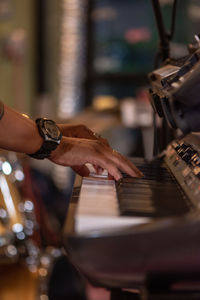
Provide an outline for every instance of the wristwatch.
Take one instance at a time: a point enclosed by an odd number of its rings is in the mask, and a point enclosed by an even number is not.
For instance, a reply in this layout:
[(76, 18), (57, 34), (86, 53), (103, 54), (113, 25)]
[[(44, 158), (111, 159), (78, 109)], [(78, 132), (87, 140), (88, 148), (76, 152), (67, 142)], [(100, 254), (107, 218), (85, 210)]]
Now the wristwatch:
[(55, 150), (60, 143), (62, 136), (60, 129), (58, 127), (54, 121), (46, 118), (39, 118), (35, 121), (36, 123), (40, 134), (43, 138), (44, 140), (44, 142), (41, 147), (38, 151), (32, 154), (29, 154), (29, 157), (30, 156), (37, 159), (41, 159), (48, 158), (53, 150)]

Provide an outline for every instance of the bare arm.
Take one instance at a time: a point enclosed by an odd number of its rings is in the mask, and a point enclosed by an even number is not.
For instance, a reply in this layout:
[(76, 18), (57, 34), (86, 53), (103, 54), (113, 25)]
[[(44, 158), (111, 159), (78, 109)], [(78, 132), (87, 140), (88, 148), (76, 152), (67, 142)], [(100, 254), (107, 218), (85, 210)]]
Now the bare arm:
[(5, 105), (4, 108), (4, 114), (0, 122), (0, 148), (13, 151), (30, 154), (35, 152), (42, 146), (43, 140), (39, 133), (35, 122), (19, 113), (13, 110), (9, 107)]
[[(118, 180), (122, 177), (120, 170), (123, 171), (131, 176), (140, 177), (141, 175), (140, 171), (126, 158), (117, 152), (113, 151), (112, 149), (104, 139), (95, 137), (90, 130), (83, 126), (81, 128), (78, 126), (74, 132), (75, 137), (67, 136), (66, 127), (64, 125), (60, 125), (63, 136), (59, 145), (51, 154), (49, 158), (52, 162), (65, 166), (70, 166), (77, 172), (82, 175), (88, 175), (88, 170), (85, 164), (90, 163), (103, 169), (107, 169), (109, 174)], [(0, 121), (0, 147), (8, 150), (30, 154), (34, 153), (39, 150), (43, 143), (43, 139), (40, 135), (35, 122), (6, 106), (5, 107), (4, 115)]]

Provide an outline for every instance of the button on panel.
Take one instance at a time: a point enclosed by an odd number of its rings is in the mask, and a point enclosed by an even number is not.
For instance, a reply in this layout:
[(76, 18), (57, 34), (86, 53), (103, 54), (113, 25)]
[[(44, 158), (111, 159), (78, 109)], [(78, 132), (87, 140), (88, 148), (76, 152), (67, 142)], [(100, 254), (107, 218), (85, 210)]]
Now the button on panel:
[(193, 146), (193, 145), (183, 140), (173, 141), (167, 149), (166, 154), (167, 159), (172, 169), (172, 173), (174, 173), (180, 184), (185, 191), (188, 196), (194, 200), (191, 201), (200, 208), (200, 153)]
[(191, 185), (195, 182), (195, 177), (192, 173), (191, 171), (184, 179), (185, 183), (192, 188), (195, 186)]

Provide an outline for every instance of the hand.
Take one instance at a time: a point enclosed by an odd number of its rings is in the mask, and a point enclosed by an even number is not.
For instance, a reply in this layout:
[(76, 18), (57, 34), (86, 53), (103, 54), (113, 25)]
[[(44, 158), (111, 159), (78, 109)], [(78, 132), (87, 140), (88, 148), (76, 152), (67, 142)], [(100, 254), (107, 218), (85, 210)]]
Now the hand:
[(98, 140), (104, 144), (108, 146), (109, 146), (109, 144), (107, 140), (94, 132), (91, 130), (86, 126), (82, 124), (75, 125), (65, 124), (58, 124), (63, 136), (69, 137), (82, 138), (96, 140)]
[[(70, 137), (82, 138), (96, 140), (100, 141), (100, 142), (109, 147), (111, 147), (110, 146), (107, 140), (100, 135), (94, 132), (85, 125), (81, 124), (74, 124), (76, 125), (68, 124), (58, 124), (63, 136)], [(86, 176), (83, 174), (89, 174), (89, 172), (88, 168), (84, 165), (82, 166), (75, 166), (71, 168), (74, 170), (74, 171), (82, 176)], [(95, 169), (97, 174), (101, 174), (103, 171), (104, 170), (100, 167), (95, 165), (93, 165), (94, 169)]]
[(82, 176), (89, 176), (89, 171), (85, 164), (90, 163), (96, 166), (107, 170), (110, 175), (116, 180), (119, 180), (122, 176), (120, 170), (134, 177), (141, 177), (142, 173), (126, 158), (122, 155), (115, 151), (114, 151), (108, 146), (103, 143), (97, 139), (73, 138), (66, 137), (62, 137), (60, 145), (51, 153), (50, 160), (55, 163), (60, 165), (67, 166), (71, 167)]

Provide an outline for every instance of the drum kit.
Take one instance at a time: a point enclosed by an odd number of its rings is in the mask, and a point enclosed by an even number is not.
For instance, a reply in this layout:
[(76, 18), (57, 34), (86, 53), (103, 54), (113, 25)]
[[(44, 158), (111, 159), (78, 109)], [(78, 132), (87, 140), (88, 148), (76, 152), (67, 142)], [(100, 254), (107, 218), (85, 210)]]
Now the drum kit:
[(22, 187), (25, 176), (22, 164), (20, 160), (15, 153), (2, 151), (0, 154), (0, 300), (13, 300), (17, 299), (24, 300), (48, 300), (48, 283), (55, 259), (62, 255), (61, 250), (53, 246), (41, 247), (38, 243), (34, 232), (38, 232), (40, 225), (37, 220), (35, 210), (35, 203), (24, 194)]

